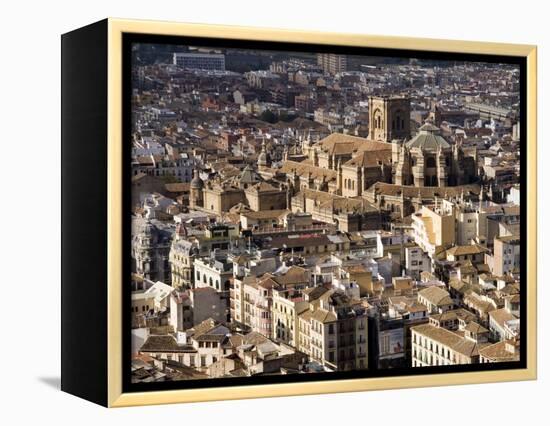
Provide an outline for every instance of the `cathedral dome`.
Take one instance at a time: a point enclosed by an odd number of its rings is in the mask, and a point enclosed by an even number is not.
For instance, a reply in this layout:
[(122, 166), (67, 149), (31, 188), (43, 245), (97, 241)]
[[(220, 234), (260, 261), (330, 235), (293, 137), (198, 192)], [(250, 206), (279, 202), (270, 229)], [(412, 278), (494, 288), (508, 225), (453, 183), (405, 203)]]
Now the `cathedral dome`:
[(440, 129), (429, 122), (420, 127), (417, 135), (412, 139), (406, 143), (407, 148), (421, 148), (426, 151), (437, 151), (440, 149), (447, 149), (451, 147), (450, 145), (441, 134)]

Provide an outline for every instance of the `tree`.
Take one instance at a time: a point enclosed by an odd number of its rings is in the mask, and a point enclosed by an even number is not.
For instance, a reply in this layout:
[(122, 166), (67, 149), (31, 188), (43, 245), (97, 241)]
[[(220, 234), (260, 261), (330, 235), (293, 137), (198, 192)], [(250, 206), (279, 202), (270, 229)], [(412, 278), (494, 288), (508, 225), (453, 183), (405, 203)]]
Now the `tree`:
[(276, 114), (275, 114), (271, 111), (267, 109), (260, 115), (260, 119), (263, 121), (270, 123), (276, 123), (278, 120), (278, 118)]
[(181, 182), (178, 178), (173, 175), (169, 174), (166, 175), (161, 177), (164, 183), (167, 184), (175, 183), (179, 183)]

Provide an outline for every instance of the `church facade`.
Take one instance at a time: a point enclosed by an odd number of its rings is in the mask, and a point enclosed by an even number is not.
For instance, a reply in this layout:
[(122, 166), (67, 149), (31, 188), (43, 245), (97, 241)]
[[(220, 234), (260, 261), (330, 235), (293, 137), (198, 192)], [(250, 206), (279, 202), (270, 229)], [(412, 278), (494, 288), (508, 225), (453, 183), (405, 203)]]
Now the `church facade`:
[(411, 185), (417, 187), (442, 187), (463, 185), (472, 183), (477, 179), (476, 154), (475, 150), (469, 155), (465, 153), (460, 144), (451, 145), (441, 134), (440, 129), (429, 122), (420, 127), (417, 135), (410, 140), (399, 143), (395, 142), (392, 149), (392, 159), (395, 169), (395, 176), (394, 183), (398, 185)]

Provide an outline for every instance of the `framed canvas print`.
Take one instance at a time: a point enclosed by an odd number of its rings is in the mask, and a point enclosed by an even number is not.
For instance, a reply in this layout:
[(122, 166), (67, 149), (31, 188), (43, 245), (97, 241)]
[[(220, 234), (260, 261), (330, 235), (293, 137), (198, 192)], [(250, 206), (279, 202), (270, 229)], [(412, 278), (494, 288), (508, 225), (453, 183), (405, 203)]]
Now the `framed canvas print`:
[(62, 35), (62, 390), (106, 406), (118, 406), (536, 379), (536, 50), (534, 46), (108, 19)]

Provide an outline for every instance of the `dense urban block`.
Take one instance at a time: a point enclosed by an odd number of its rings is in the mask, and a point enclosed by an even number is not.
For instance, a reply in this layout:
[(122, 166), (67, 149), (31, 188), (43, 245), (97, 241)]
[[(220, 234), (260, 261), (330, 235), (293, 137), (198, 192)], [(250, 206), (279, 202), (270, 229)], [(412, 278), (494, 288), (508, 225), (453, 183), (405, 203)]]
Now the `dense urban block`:
[(298, 374), (519, 361), (520, 333), (520, 231), (520, 70), (513, 65), (344, 55), (166, 45), (134, 44), (132, 51), (131, 218), (132, 295), (132, 379), (134, 383), (281, 374)]

